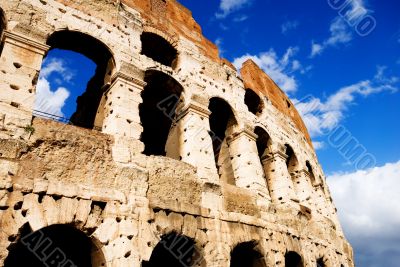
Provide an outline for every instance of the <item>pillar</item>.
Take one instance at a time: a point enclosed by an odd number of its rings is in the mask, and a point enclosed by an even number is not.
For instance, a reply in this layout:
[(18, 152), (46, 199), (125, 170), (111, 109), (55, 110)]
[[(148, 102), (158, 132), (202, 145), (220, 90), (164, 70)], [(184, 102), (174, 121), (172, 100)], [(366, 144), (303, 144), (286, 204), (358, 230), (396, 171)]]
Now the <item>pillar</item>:
[(284, 151), (284, 147), (276, 147), (272, 149), (272, 152), (266, 155), (262, 159), (262, 163), (267, 178), (267, 182), (270, 193), (271, 198), (273, 203), (280, 204), (294, 204), (299, 202), (295, 194), (293, 183), (290, 175), (287, 168), (286, 163), (287, 156)]
[(3, 36), (4, 42), (4, 46), (0, 58), (0, 123), (7, 128), (8, 126), (23, 127), (31, 123), (32, 115), (35, 101), (36, 85), (44, 56), (48, 50), (49, 46), (28, 38), (22, 35), (6, 31)]
[[(213, 150), (212, 139), (209, 133), (210, 129), (209, 124), (209, 120), (210, 112), (206, 106), (192, 101), (192, 102), (180, 112), (171, 130), (170, 135), (175, 138), (168, 138), (167, 145), (167, 156), (181, 160), (194, 166), (197, 168), (198, 176), (205, 182), (214, 183), (218, 184), (219, 180), (216, 167)], [(176, 149), (168, 149), (174, 147)]]
[(233, 135), (227, 138), (229, 148), (236, 186), (249, 189), (254, 192), (257, 192), (257, 204), (267, 206), (271, 201), (267, 186), (263, 168), (258, 154), (256, 141), (258, 137), (251, 130), (246, 129), (241, 132)]
[(143, 130), (139, 114), (139, 104), (142, 102), (141, 93), (146, 83), (139, 78), (134, 77), (136, 74), (130, 74), (120, 71), (113, 75), (111, 84), (108, 89), (104, 92), (97, 114), (95, 121), (95, 128), (103, 132), (114, 136), (115, 140), (113, 148), (113, 157), (115, 161), (122, 163), (127, 163), (131, 160), (133, 155), (143, 153), (144, 146), (140, 139), (141, 134)]
[(292, 175), (295, 191), (297, 196), (301, 204), (311, 209), (314, 208), (313, 187), (311, 181), (310, 174), (306, 169), (302, 169)]

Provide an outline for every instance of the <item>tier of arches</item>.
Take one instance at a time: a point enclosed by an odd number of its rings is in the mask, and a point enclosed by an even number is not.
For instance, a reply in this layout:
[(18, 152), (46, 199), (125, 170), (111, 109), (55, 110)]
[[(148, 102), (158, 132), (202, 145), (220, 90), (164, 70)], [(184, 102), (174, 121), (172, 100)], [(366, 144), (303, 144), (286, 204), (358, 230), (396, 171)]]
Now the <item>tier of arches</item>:
[[(72, 225), (64, 224), (56, 224), (45, 227), (33, 232), (28, 222), (22, 226), (14, 240), (8, 247), (8, 255), (5, 259), (3, 267), (27, 266), (42, 267), (46, 266), (105, 267), (109, 266), (110, 261), (107, 261), (106, 255), (100, 241)], [(210, 251), (211, 255), (206, 255), (204, 251), (204, 246), (199, 245), (194, 238), (172, 231), (168, 233), (161, 235), (158, 243), (154, 247), (148, 260), (142, 260), (139, 266), (146, 267), (171, 266), (180, 267), (204, 267), (208, 266), (208, 262), (216, 251)], [(270, 266), (271, 262), (269, 262), (262, 248), (257, 241), (253, 240), (236, 244), (231, 250), (229, 254), (229, 259), (226, 259), (230, 267), (265, 267)], [(308, 264), (305, 265), (303, 257), (295, 251), (287, 250), (284, 254), (284, 265), (279, 265), (286, 267), (297, 267), (312, 266)], [(332, 267), (325, 257), (319, 257), (313, 261), (316, 267)], [(131, 253), (128, 253), (125, 257), (129, 257)]]
[[(139, 139), (144, 145), (143, 155), (168, 156), (177, 159), (181, 159), (185, 156), (176, 151), (176, 142), (169, 146), (171, 139), (181, 139), (182, 132), (172, 130), (181, 118), (182, 110), (188, 105), (188, 101), (184, 99), (185, 89), (172, 75), (158, 69), (149, 69), (144, 72), (143, 87), (136, 102), (142, 102), (136, 108), (140, 118), (136, 123), (142, 127)], [(112, 104), (109, 98), (113, 90), (113, 78), (117, 70), (113, 53), (108, 46), (96, 38), (86, 33), (68, 30), (60, 30), (49, 35), (46, 44), (52, 49), (62, 49), (77, 52), (91, 59), (97, 66), (95, 74), (88, 83), (85, 93), (77, 98), (77, 109), (70, 119), (70, 123), (77, 126), (102, 130), (106, 127), (104, 119), (112, 113), (112, 108), (105, 112), (105, 106)], [(208, 100), (208, 110), (211, 115), (203, 114), (203, 118), (208, 118), (208, 123), (201, 125), (188, 125), (192, 127), (203, 127), (210, 135), (206, 139), (212, 149), (205, 151), (213, 155), (216, 171), (222, 181), (228, 184), (237, 185), (241, 166), (246, 165), (242, 160), (234, 157), (234, 146), (241, 146), (235, 143), (243, 128), (240, 124), (235, 111), (227, 101), (220, 97), (213, 97)], [(272, 185), (268, 184), (271, 168), (270, 159), (278, 154), (284, 157), (286, 164), (286, 169), (282, 175), (288, 176), (287, 187), (291, 190), (295, 190), (300, 182), (298, 178), (300, 172), (306, 168), (310, 179), (309, 189), (317, 183), (315, 173), (309, 162), (300, 162), (292, 146), (285, 144), (283, 148), (276, 148), (281, 146), (273, 141), (263, 126), (257, 126), (252, 133), (256, 139), (254, 152), (258, 155), (257, 171), (261, 170), (264, 181), (258, 181), (268, 187), (270, 196), (272, 193)], [(152, 32), (142, 32), (142, 54), (164, 65), (170, 66), (176, 61), (179, 54), (175, 47), (164, 38)], [(243, 101), (248, 107), (249, 111), (256, 114), (261, 112), (262, 101), (258, 95), (250, 89), (246, 89)], [(124, 109), (135, 109), (136, 107), (130, 106)], [(132, 119), (127, 119), (129, 124), (133, 123)], [(1, 27), (6, 28), (4, 21)], [(167, 58), (159, 58), (163, 54)], [(148, 49), (151, 44), (152, 49)]]

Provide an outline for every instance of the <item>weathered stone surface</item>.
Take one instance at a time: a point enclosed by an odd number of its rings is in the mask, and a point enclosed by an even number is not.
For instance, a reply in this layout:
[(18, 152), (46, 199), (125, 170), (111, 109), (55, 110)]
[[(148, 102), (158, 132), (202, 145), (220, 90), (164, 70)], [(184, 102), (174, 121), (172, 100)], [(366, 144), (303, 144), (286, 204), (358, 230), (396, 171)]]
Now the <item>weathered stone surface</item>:
[[(205, 38), (190, 12), (175, 0), (12, 0), (0, 2), (0, 171), (0, 266), (27, 230), (35, 231), (57, 225), (67, 225), (88, 237), (92, 247), (92, 266), (139, 266), (150, 259), (155, 248), (170, 236), (193, 243), (193, 266), (229, 267), (232, 251), (243, 244), (249, 245), (267, 266), (284, 266), (286, 251), (296, 252), (302, 257), (304, 266), (314, 266), (319, 258), (328, 266), (354, 267), (352, 249), (343, 235), (329, 191), (305, 125), (290, 100), (260, 68), (250, 61), (244, 63), (240, 78), (231, 63), (219, 57), (217, 47)], [(79, 102), (73, 126), (40, 117), (34, 109), (37, 81), (43, 59), (48, 50), (55, 48), (69, 49), (87, 56), (99, 66)], [(155, 35), (163, 41), (160, 47), (171, 64), (166, 64), (153, 55), (142, 53), (142, 32)], [(164, 115), (151, 121), (155, 126), (151, 143), (142, 136), (148, 126), (143, 121), (148, 114), (143, 112), (150, 105)], [(220, 107), (209, 108), (212, 97), (227, 102), (232, 112), (231, 117), (214, 121)], [(256, 92), (261, 103), (254, 114), (244, 100), (247, 87)], [(160, 98), (146, 103), (143, 94), (152, 86), (158, 87)], [(72, 43), (65, 37), (60, 44), (53, 39), (55, 34), (78, 33)], [(150, 146), (162, 146), (158, 153), (148, 153)], [(265, 131), (268, 141), (256, 133), (257, 127)], [(96, 51), (108, 52), (111, 59)]]

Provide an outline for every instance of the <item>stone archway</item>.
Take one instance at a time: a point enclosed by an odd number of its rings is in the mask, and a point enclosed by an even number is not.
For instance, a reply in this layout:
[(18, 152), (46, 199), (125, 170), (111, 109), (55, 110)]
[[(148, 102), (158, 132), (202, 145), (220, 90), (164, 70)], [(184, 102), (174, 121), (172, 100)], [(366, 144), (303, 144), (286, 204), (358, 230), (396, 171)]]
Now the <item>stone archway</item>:
[(81, 231), (69, 225), (59, 224), (49, 226), (33, 232), (27, 222), (20, 230), (17, 241), (8, 246), (9, 254), (4, 263), (5, 267), (29, 266), (36, 267), (61, 266), (96, 267), (105, 266), (105, 259), (101, 250), (97, 248), (93, 240)]
[(230, 267), (266, 267), (266, 264), (263, 255), (258, 251), (254, 248), (258, 245), (254, 242), (244, 242), (246, 243), (241, 243), (239, 244), (232, 250), (231, 255), (231, 260)]

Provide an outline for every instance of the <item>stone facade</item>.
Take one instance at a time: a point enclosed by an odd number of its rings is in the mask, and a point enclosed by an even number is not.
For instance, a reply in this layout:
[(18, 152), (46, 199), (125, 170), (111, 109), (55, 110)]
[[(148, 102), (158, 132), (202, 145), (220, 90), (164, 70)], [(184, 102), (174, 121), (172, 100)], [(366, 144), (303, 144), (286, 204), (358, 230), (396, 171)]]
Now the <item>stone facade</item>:
[[(189, 11), (174, 0), (7, 0), (0, 3), (0, 34), (1, 38), (0, 59), (0, 266), (21, 266), (26, 253), (47, 264), (38, 266), (198, 266), (217, 267), (240, 266), (305, 266), (354, 267), (351, 247), (344, 237), (325, 179), (303, 121), (288, 98), (253, 61), (244, 62), (239, 74), (232, 64), (220, 58), (216, 46), (206, 39)], [(78, 107), (69, 125), (39, 116), (34, 109), (36, 86), (42, 62), (48, 51), (54, 48), (73, 50), (87, 56), (97, 64), (96, 74), (88, 84), (87, 90), (78, 100)], [(59, 251), (46, 246), (46, 235), (50, 244), (58, 244)], [(78, 253), (74, 247), (82, 247)]]

